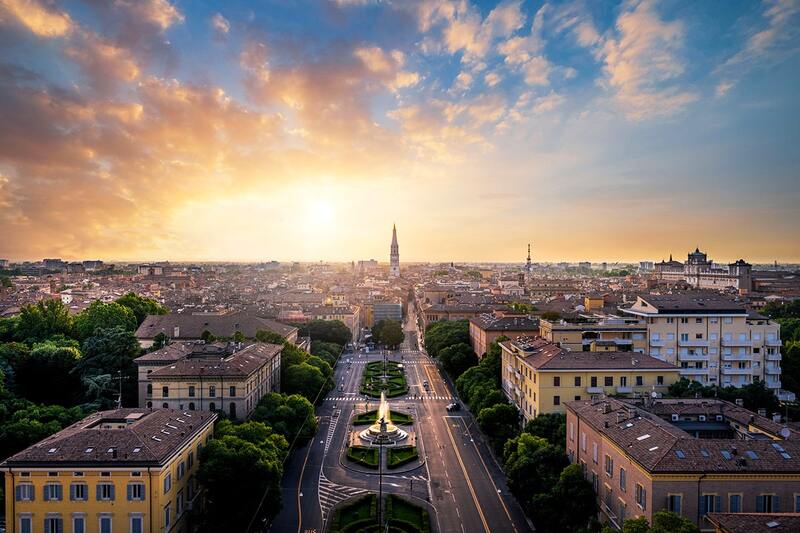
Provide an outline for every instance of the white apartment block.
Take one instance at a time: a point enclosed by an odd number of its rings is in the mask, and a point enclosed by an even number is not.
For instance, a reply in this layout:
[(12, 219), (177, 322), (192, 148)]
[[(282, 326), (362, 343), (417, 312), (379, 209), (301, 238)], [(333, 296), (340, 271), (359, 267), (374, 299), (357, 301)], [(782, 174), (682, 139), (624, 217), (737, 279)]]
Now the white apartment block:
[(647, 342), (649, 354), (680, 367), (681, 376), (709, 385), (742, 387), (759, 379), (777, 393), (781, 387), (781, 345), (779, 325), (763, 316), (748, 312), (744, 306), (720, 295), (700, 292), (676, 294), (639, 296), (632, 307), (620, 309), (625, 313), (639, 317), (647, 323)]

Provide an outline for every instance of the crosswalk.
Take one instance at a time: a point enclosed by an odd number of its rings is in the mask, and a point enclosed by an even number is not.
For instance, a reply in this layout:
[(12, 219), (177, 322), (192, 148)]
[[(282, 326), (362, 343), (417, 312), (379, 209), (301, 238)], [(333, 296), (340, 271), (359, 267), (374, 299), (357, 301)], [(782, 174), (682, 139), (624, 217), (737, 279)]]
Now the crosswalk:
[(325, 477), (324, 473), (320, 470), (318, 489), (318, 496), (322, 517), (323, 525), (326, 524), (330, 512), (335, 506), (344, 501), (353, 497), (366, 493), (366, 490), (342, 485), (332, 482)]
[[(401, 397), (390, 398), (390, 400), (414, 401), (427, 400), (432, 400), (453, 402), (458, 400), (457, 398), (450, 396), (443, 396), (431, 394), (422, 394), (416, 398), (412, 395)], [(324, 401), (333, 402), (372, 402), (379, 403), (380, 399), (361, 396), (336, 396), (332, 397), (326, 397)]]
[(331, 444), (335, 431), (341, 412), (341, 410), (335, 409), (331, 416), (327, 434), (324, 446), (324, 453), (327, 454)]
[[(413, 357), (404, 356), (402, 360), (400, 360), (397, 358), (389, 358), (388, 360), (392, 362), (397, 362), (405, 364), (410, 363), (433, 363), (430, 359), (423, 356)], [(373, 362), (380, 361), (373, 359), (372, 360), (366, 359), (360, 359), (356, 358), (349, 362), (345, 360), (344, 364), (363, 365)]]

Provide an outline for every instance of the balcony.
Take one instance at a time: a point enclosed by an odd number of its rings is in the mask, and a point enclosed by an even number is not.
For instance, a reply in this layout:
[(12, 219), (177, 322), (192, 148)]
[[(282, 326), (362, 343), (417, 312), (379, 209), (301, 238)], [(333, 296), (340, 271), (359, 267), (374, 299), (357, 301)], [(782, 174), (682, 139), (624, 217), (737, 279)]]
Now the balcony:
[(778, 347), (782, 346), (782, 343), (780, 339), (768, 339), (765, 341), (765, 345), (769, 347)]
[(616, 392), (620, 394), (625, 394), (632, 393), (633, 390), (631, 386), (617, 386), (616, 388)]
[(765, 374), (772, 375), (780, 375), (781, 373), (781, 367), (777, 365), (766, 365), (764, 369), (765, 373)]
[(666, 345), (666, 341), (663, 339), (657, 339), (651, 338), (648, 344), (652, 347), (663, 347)]
[(688, 339), (686, 340), (679, 340), (678, 343), (679, 346), (692, 347), (709, 347), (709, 340), (705, 339)]
[(588, 394), (601, 394), (604, 392), (604, 388), (599, 386), (591, 386), (586, 389)]
[(709, 374), (709, 368), (693, 368), (680, 368), (679, 370), (681, 375), (705, 375)]
[(733, 353), (731, 354), (722, 354), (722, 361), (750, 361), (754, 355), (748, 353), (744, 354)]
[(721, 369), (723, 374), (730, 375), (751, 375), (754, 370), (750, 367), (742, 368), (734, 367), (728, 368), (724, 367)]
[(749, 339), (722, 339), (722, 347), (750, 347), (753, 345), (753, 341)]
[(632, 345), (633, 342), (632, 339), (628, 339), (616, 337), (617, 338), (606, 338), (596, 339), (607, 342), (612, 342), (617, 345), (623, 346), (627, 346)]
[(780, 361), (782, 360), (782, 356), (780, 352), (772, 354), (767, 353), (764, 358), (768, 361)]
[(708, 354), (678, 354), (678, 361), (704, 361), (708, 360)]
[(772, 389), (780, 389), (782, 385), (781, 381), (778, 380), (772, 381), (767, 380), (765, 383), (767, 388)]

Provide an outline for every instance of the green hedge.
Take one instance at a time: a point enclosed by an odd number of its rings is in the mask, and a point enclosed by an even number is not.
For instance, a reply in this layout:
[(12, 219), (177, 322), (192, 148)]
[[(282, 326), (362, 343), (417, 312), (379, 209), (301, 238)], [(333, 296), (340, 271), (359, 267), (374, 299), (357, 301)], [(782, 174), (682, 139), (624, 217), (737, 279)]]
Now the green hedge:
[[(352, 502), (344, 505), (335, 511), (331, 520), (331, 533), (383, 533), (383, 529), (377, 524), (377, 496), (373, 493), (356, 499)], [(388, 495), (385, 499), (385, 516), (389, 526), (389, 531), (393, 533), (431, 533), (430, 518), (427, 510), (395, 495)]]
[(387, 451), (387, 464), (388, 468), (395, 468), (417, 459), (419, 457), (417, 448), (414, 446), (402, 446), (398, 447), (390, 447)]
[(379, 450), (375, 448), (363, 446), (353, 446), (348, 448), (347, 453), (347, 459), (373, 469), (378, 468), (379, 455)]

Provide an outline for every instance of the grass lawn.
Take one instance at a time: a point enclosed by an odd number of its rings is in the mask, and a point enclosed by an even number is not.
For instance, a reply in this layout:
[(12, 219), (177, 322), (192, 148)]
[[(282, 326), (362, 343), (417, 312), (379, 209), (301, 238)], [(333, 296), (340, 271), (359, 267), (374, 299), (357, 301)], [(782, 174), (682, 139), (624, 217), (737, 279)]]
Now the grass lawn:
[[(353, 418), (352, 424), (355, 426), (371, 425), (377, 422), (377, 418), (378, 410), (371, 410), (365, 412), (356, 414)], [(405, 413), (397, 411), (390, 411), (390, 418), (393, 423), (397, 425), (407, 425), (413, 423), (413, 417)]]
[(408, 387), (405, 379), (403, 370), (399, 363), (391, 362), (386, 362), (386, 383), (383, 382), (380, 376), (384, 374), (383, 361), (376, 361), (366, 364), (362, 376), (362, 382), (359, 393), (374, 397), (380, 397), (382, 391), (384, 391), (387, 397), (395, 397), (404, 395), (408, 393)]
[[(339, 508), (334, 512), (331, 522), (331, 533), (383, 533), (383, 529), (376, 523), (378, 519), (377, 506), (377, 497), (374, 493), (361, 497)], [(386, 518), (389, 524), (389, 530), (395, 533), (431, 533), (430, 518), (427, 510), (395, 495), (390, 495), (385, 498), (385, 508)]]
[(390, 447), (387, 451), (387, 462), (388, 468), (396, 468), (413, 460), (418, 458), (418, 452), (416, 446), (402, 446), (398, 447)]
[(390, 526), (409, 533), (430, 533), (431, 530), (429, 514), (427, 510), (395, 495), (388, 495), (386, 499), (386, 511)]
[(377, 519), (377, 496), (374, 494), (369, 494), (339, 508), (335, 512), (331, 521), (331, 533), (346, 533), (359, 530), (361, 528), (368, 527), (373, 524)]
[(379, 454), (379, 450), (375, 448), (363, 446), (353, 446), (348, 448), (347, 453), (347, 459), (368, 467), (369, 468), (378, 468)]

